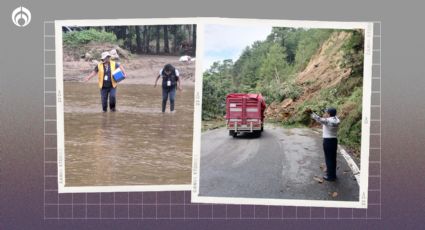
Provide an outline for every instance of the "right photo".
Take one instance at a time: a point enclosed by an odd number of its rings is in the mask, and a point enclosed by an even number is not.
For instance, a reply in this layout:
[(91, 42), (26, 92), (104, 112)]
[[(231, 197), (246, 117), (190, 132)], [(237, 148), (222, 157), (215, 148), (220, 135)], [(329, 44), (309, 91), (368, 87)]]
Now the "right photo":
[(372, 30), (371, 23), (337, 23), (330, 27), (329, 23), (311, 22), (298, 22), (287, 26), (276, 23), (253, 23), (207, 24), (203, 25), (202, 55), (202, 95), (200, 152), (195, 161), (193, 201), (197, 202), (336, 207), (350, 207), (365, 208), (367, 203), (369, 129), (368, 122), (370, 111), (371, 54), (372, 42), (369, 36)]

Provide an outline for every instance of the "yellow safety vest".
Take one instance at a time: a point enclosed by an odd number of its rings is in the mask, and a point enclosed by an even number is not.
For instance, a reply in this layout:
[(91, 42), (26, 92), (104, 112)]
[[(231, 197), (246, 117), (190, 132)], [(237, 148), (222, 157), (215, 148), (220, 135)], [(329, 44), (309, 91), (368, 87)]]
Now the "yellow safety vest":
[[(99, 88), (102, 88), (103, 85), (104, 71), (103, 63), (99, 63), (98, 66), (98, 82)], [(110, 70), (111, 75), (110, 78), (112, 82), (112, 87), (116, 89), (117, 83), (112, 76), (112, 74), (115, 70), (115, 63), (114, 61), (110, 61), (109, 66), (110, 64)]]

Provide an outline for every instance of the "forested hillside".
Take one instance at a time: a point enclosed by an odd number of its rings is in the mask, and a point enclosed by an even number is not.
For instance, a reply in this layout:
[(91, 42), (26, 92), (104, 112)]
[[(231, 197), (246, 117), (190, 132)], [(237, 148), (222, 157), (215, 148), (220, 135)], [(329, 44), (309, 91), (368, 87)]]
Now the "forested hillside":
[[(67, 31), (63, 33), (63, 39), (64, 51), (70, 53), (75, 59), (84, 58), (88, 51), (92, 50), (91, 48), (99, 43), (103, 46), (109, 44), (110, 47), (118, 47), (131, 53), (155, 55), (159, 54), (170, 55), (186, 55), (195, 56), (196, 44), (196, 25), (147, 25), (143, 26), (110, 26), (88, 27), (72, 27), (73, 31)], [(90, 58), (96, 59), (101, 56), (99, 52), (94, 52)]]
[(339, 132), (340, 142), (358, 153), (360, 144), (363, 58), (363, 31), (358, 30), (305, 29), (283, 28), (274, 28), (265, 41), (258, 41), (246, 48), (237, 61), (227, 60), (214, 63), (211, 68), (203, 73), (203, 120), (210, 120), (221, 119), (225, 113), (225, 98), (228, 93), (235, 92), (261, 92), (266, 98), (268, 108), (266, 112), (266, 118), (270, 121), (280, 122), (285, 125), (314, 126), (309, 116), (310, 111), (319, 112), (329, 106), (334, 106), (340, 111), (338, 115), (342, 121)]

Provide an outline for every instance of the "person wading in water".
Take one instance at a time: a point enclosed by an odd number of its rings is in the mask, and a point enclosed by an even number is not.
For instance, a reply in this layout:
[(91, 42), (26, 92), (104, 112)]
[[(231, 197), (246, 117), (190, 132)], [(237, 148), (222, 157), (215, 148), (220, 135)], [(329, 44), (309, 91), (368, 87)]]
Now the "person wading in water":
[(170, 104), (170, 112), (175, 112), (174, 108), (175, 104), (176, 88), (177, 86), (181, 92), (182, 88), (178, 70), (174, 68), (171, 64), (166, 64), (164, 68), (160, 70), (159, 74), (156, 79), (154, 87), (156, 87), (158, 81), (161, 76), (162, 78), (162, 112), (164, 113), (165, 111), (168, 98), (169, 96)]
[(112, 75), (117, 68), (120, 68), (125, 77), (126, 75), (125, 71), (123, 66), (109, 59), (111, 56), (109, 52), (103, 52), (101, 55), (101, 60), (102, 62), (98, 64), (92, 72), (86, 77), (84, 79), (85, 82), (89, 81), (93, 77), (97, 74), (98, 76), (98, 85), (100, 89), (102, 108), (103, 112), (107, 112), (108, 102), (108, 95), (109, 97), (109, 103), (110, 111), (115, 112), (116, 110), (116, 99), (117, 83), (114, 79)]

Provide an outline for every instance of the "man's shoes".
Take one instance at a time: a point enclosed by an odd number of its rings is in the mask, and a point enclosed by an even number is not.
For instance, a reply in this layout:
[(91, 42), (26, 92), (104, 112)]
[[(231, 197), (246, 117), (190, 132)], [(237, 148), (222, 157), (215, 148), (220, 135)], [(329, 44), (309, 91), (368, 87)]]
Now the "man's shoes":
[(334, 177), (329, 177), (326, 175), (322, 177), (324, 178), (323, 179), (327, 181), (334, 181), (338, 178)]
[(116, 112), (116, 109), (114, 108), (110, 110), (112, 111), (110, 112)]

